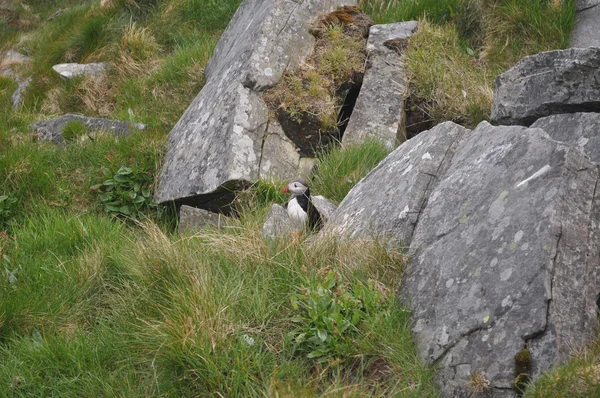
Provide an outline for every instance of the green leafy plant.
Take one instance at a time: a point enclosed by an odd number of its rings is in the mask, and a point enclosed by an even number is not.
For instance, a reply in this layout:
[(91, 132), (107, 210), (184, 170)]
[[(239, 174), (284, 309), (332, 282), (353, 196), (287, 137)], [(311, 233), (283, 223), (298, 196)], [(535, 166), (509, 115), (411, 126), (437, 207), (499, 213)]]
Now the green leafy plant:
[(297, 315), (291, 319), (297, 325), (288, 335), (293, 347), (293, 353), (306, 354), (307, 358), (316, 358), (318, 362), (326, 362), (336, 359), (344, 360), (351, 357), (355, 353), (357, 345), (355, 340), (360, 334), (360, 326), (363, 321), (382, 314), (388, 295), (374, 287), (373, 283), (365, 284), (359, 281), (344, 283), (340, 274), (334, 269), (326, 269), (318, 280), (307, 280), (307, 286), (301, 288), (299, 294), (292, 296), (292, 306)]
[(17, 199), (10, 195), (0, 195), (0, 226), (5, 222), (12, 216), (12, 212), (13, 208), (17, 201)]
[(150, 175), (146, 173), (138, 171), (135, 167), (129, 167), (121, 166), (115, 174), (109, 169), (105, 167), (101, 168), (102, 173), (107, 179), (101, 183), (94, 185), (90, 188), (92, 191), (100, 193), (99, 197), (104, 206), (105, 211), (112, 214), (136, 218), (145, 210), (158, 207), (152, 200), (150, 189), (152, 183), (152, 179)]

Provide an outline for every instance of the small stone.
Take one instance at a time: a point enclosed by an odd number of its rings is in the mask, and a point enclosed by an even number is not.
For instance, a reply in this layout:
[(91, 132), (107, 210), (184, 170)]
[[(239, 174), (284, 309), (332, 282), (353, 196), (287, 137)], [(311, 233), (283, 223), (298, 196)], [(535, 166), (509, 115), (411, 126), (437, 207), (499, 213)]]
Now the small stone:
[(205, 210), (192, 207), (183, 204), (180, 209), (179, 230), (181, 232), (199, 231), (205, 228), (210, 227), (219, 229), (222, 227), (225, 216), (218, 213), (213, 213)]
[(107, 69), (108, 65), (107, 63), (90, 63), (86, 64), (70, 63), (63, 64), (58, 64), (53, 66), (52, 69), (58, 73), (62, 78), (69, 79), (80, 76), (90, 76), (97, 75), (103, 73)]

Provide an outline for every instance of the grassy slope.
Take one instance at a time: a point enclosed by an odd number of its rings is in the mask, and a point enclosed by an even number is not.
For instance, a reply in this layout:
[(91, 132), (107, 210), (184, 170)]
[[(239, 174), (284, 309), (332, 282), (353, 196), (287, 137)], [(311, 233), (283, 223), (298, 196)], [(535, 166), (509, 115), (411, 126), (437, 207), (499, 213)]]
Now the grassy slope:
[[(124, 221), (105, 214), (98, 195), (88, 188), (105, 180), (101, 165), (114, 172), (121, 166), (131, 166), (136, 172), (157, 176), (166, 134), (203, 84), (203, 67), (240, 0), (115, 1), (115, 7), (101, 10), (95, 2), (29, 0), (19, 8), (20, 26), (0, 25), (0, 49), (15, 48), (33, 57), (33, 66), (22, 74), (34, 74), (34, 83), (21, 110), (12, 111), (8, 99), (17, 85), (0, 77), (0, 192), (17, 202), (0, 201), (0, 251), (0, 390), (11, 396), (151, 396), (155, 395), (274, 396), (361, 396), (365, 395), (436, 396), (431, 370), (420, 365), (411, 337), (408, 313), (393, 305), (393, 295), (403, 264), (403, 256), (372, 245), (281, 241), (269, 244), (260, 237), (260, 225), (271, 202), (283, 200), (278, 186), (260, 182), (236, 201), (241, 216), (223, 230), (179, 237), (172, 233), (168, 215), (146, 211), (147, 221)], [(573, 1), (493, 1), (493, 7), (476, 0), (362, 1), (362, 6), (379, 23), (427, 16), (407, 55), (414, 94), (422, 98), (434, 120), (455, 119), (471, 125), (487, 116), (492, 78), (524, 54), (566, 45)], [(68, 112), (145, 122), (150, 131), (124, 138), (96, 137), (93, 142), (84, 135), (62, 149), (34, 142), (27, 129), (29, 122)], [(332, 284), (337, 297), (354, 297), (367, 304), (357, 328), (341, 334), (331, 328), (325, 341), (295, 345), (290, 333), (299, 328), (328, 328), (292, 302), (315, 299), (310, 286)], [(386, 154), (375, 142), (342, 154), (339, 150), (323, 158), (313, 182), (314, 191), (340, 202), (348, 190)], [(537, 384), (530, 394), (543, 397), (546, 391), (567, 391), (575, 384), (583, 394), (598, 387), (595, 350)], [(54, 62), (110, 61), (114, 66), (106, 77), (63, 82), (49, 68)], [(323, 360), (306, 358), (316, 348), (328, 350)], [(334, 325), (342, 325), (348, 314), (331, 306), (329, 314), (341, 314)], [(65, 6), (70, 9), (50, 23), (45, 18)], [(328, 271), (335, 269), (340, 280), (333, 283)]]

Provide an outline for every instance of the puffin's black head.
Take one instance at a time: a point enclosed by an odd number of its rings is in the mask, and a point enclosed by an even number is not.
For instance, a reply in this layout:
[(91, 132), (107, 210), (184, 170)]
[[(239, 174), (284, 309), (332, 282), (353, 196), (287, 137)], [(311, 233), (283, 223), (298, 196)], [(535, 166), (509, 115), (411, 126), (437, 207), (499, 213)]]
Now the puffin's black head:
[(305, 194), (309, 192), (309, 189), (307, 183), (302, 179), (300, 178), (292, 181), (284, 187), (282, 192), (285, 193), (290, 193), (295, 196), (297, 196)]

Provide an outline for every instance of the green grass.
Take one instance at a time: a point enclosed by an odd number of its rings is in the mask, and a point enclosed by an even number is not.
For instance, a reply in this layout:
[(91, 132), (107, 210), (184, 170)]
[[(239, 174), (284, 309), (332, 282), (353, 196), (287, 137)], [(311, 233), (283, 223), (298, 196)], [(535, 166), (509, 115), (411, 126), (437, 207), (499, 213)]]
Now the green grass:
[[(406, 260), (403, 255), (374, 244), (314, 240), (265, 242), (259, 232), (271, 204), (285, 202), (281, 183), (258, 182), (236, 199), (236, 216), (223, 229), (179, 236), (173, 232), (173, 213), (147, 211), (136, 221), (107, 215), (99, 197), (89, 188), (106, 180), (101, 167), (115, 171), (126, 165), (156, 180), (168, 133), (204, 83), (204, 67), (240, 0), (117, 0), (112, 8), (100, 9), (97, 1), (28, 0), (18, 10), (20, 24), (13, 26), (0, 25), (0, 49), (14, 48), (34, 58), (31, 68), (20, 71), (35, 76), (23, 108), (13, 112), (9, 99), (17, 84), (0, 77), (0, 195), (12, 199), (0, 218), (0, 389), (7, 396), (140, 396), (369, 396), (438, 397), (432, 370), (420, 363), (411, 332), (410, 314), (395, 304), (394, 295)], [(417, 18), (423, 23), (407, 54), (412, 92), (434, 107), (427, 109), (437, 120), (454, 119), (470, 125), (488, 117), (490, 85), (495, 75), (526, 54), (567, 45), (574, 1), (381, 0), (362, 0), (361, 5), (379, 24)], [(313, 286), (325, 286), (333, 269), (340, 277), (337, 287), (361, 298), (360, 286), (377, 286), (384, 296), (350, 333), (337, 336), (325, 361), (308, 357), (312, 349), (294, 347), (291, 335), (308, 316), (293, 304)], [(386, 156), (387, 150), (375, 141), (321, 155), (310, 189), (339, 203), (350, 189)], [(68, 112), (146, 123), (150, 130), (119, 138), (99, 134), (88, 140), (78, 125), (69, 126), (65, 134), (77, 137), (62, 148), (36, 141), (27, 128), (31, 122)], [(539, 380), (525, 396), (593, 396), (598, 394), (598, 351), (595, 346)], [(49, 68), (56, 62), (106, 62), (113, 65), (105, 77), (63, 81)], [(53, 22), (45, 19), (59, 8), (70, 8)]]

